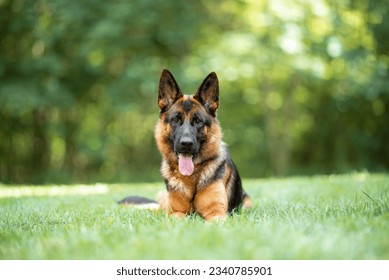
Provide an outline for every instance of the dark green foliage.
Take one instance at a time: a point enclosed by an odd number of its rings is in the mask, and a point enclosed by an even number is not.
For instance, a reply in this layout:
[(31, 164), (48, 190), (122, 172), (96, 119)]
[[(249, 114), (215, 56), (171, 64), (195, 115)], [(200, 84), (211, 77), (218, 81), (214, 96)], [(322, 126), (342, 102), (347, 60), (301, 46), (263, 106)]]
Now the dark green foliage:
[(388, 4), (384, 1), (354, 1), (342, 3), (327, 0), (317, 1), (167, 1), (122, 1), (6, 0), (0, 3), (0, 182), (41, 182), (158, 180), (160, 157), (154, 144), (153, 131), (158, 115), (156, 100), (158, 79), (163, 68), (171, 69), (185, 93), (193, 93), (203, 78), (214, 70), (220, 79), (220, 107), (219, 116), (227, 143), (243, 177), (296, 174), (341, 172), (363, 169), (385, 171), (389, 166), (389, 91)]

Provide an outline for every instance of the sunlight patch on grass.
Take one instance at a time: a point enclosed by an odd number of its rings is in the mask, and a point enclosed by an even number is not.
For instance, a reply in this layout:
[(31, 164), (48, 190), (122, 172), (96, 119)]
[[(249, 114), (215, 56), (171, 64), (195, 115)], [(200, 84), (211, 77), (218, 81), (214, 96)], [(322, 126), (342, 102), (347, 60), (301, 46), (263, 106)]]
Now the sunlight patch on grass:
[(35, 196), (52, 196), (75, 195), (80, 195), (101, 194), (106, 193), (110, 190), (106, 184), (99, 184), (101, 183), (93, 185), (83, 185), (61, 186), (48, 186), (43, 187), (39, 186), (33, 187), (5, 187), (0, 185), (0, 198), (12, 197)]

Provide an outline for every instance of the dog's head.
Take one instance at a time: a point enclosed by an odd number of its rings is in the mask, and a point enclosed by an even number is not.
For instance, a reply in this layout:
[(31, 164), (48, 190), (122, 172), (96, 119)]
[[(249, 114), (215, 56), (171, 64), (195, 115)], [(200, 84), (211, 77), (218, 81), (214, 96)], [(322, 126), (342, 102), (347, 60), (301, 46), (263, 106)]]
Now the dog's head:
[(217, 76), (214, 72), (210, 73), (204, 80), (194, 95), (183, 95), (179, 87), (172, 74), (167, 70), (163, 70), (160, 78), (158, 92), (158, 105), (160, 109), (160, 121), (164, 121), (164, 126), (168, 128), (168, 143), (177, 158), (179, 170), (182, 175), (189, 176), (194, 172), (194, 160), (201, 152), (203, 145), (207, 140), (207, 132), (216, 120), (216, 112), (219, 102), (219, 85)]

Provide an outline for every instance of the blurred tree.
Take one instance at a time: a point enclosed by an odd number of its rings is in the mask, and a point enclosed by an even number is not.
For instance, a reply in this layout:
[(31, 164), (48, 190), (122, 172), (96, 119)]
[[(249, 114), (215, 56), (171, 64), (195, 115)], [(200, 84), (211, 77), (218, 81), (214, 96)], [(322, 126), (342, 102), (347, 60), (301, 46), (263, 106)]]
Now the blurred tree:
[(159, 156), (153, 140), (153, 130), (157, 118), (156, 91), (159, 74), (164, 67), (172, 70), (184, 91), (193, 91), (209, 72), (217, 71), (221, 85), (221, 107), (219, 114), (225, 138), (244, 177), (259, 176), (343, 172), (355, 169), (387, 170), (389, 166), (389, 132), (388, 37), (389, 29), (387, 0), (365, 1), (359, 0), (335, 2), (328, 0), (309, 1), (305, 0), (183, 1), (143, 0), (85, 1), (73, 2), (62, 0), (3, 0), (0, 6), (0, 182), (43, 182), (153, 180), (159, 178)]
[[(84, 1), (73, 3), (66, 1), (2, 1), (0, 18), (1, 56), (0, 114), (2, 120), (1, 139), (0, 179), (4, 181), (44, 180), (57, 173), (59, 181), (63, 175), (85, 180), (92, 179), (112, 179), (121, 173), (128, 172), (124, 177), (129, 178), (150, 174), (148, 158), (158, 163), (159, 156), (154, 147), (152, 135), (156, 114), (155, 90), (159, 72), (168, 64), (175, 64), (189, 53), (191, 41), (202, 29), (202, 23), (207, 15), (202, 13), (203, 8), (200, 3), (178, 3), (172, 6), (164, 1), (119, 1), (109, 2)], [(151, 169), (158, 170), (158, 165)]]
[[(219, 1), (209, 8), (220, 12), (215, 15), (218, 21), (218, 37), (209, 37), (192, 57), (191, 64), (202, 64), (203, 68), (217, 67), (226, 82), (223, 87), (227, 94), (231, 94), (226, 115), (221, 112), (221, 121), (230, 123), (225, 135), (233, 153), (238, 154), (237, 162), (249, 176), (282, 175), (298, 173), (307, 174), (319, 172), (343, 172), (355, 169), (387, 170), (389, 157), (376, 156), (388, 149), (385, 141), (388, 130), (384, 124), (388, 116), (386, 101), (375, 93), (378, 87), (387, 88), (386, 76), (388, 64), (376, 54), (375, 38), (370, 30), (380, 30), (382, 39), (388, 30), (384, 15), (389, 11), (386, 2), (356, 1), (335, 3), (331, 1), (246, 1), (238, 2)], [(384, 43), (382, 49), (388, 50)]]

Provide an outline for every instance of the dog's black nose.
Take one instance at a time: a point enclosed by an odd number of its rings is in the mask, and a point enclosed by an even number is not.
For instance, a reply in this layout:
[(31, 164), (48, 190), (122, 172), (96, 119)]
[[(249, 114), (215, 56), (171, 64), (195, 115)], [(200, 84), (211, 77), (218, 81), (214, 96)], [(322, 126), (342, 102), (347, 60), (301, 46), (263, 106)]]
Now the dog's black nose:
[(190, 148), (192, 147), (194, 143), (192, 139), (188, 137), (184, 137), (180, 139), (180, 143), (181, 147), (186, 148)]

